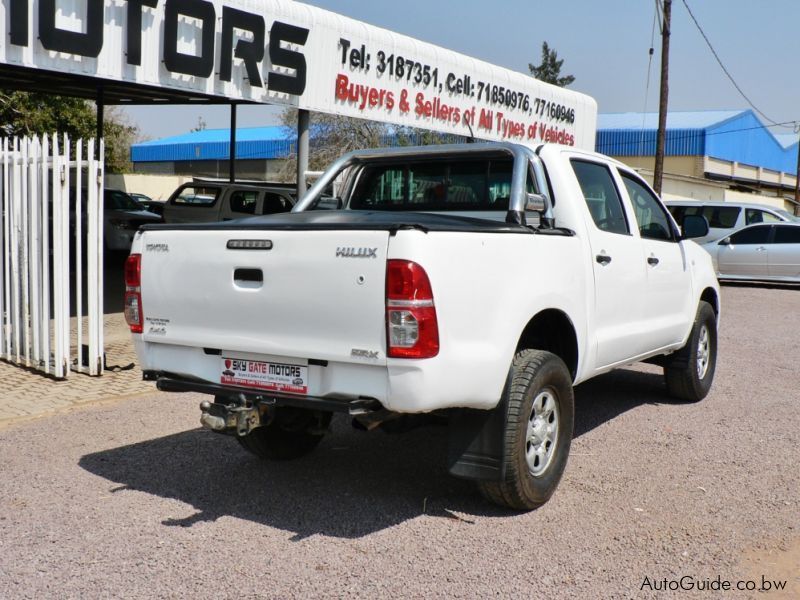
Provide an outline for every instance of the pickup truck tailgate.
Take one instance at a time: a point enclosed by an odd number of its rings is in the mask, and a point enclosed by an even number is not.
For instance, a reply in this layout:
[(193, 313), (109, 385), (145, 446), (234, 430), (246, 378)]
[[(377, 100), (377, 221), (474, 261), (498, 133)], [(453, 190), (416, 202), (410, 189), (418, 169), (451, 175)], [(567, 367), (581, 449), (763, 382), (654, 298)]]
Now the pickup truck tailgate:
[[(385, 364), (385, 275), (389, 232), (385, 230), (349, 231), (325, 230), (310, 231), (235, 229), (165, 229), (145, 231), (141, 241), (142, 310), (144, 317), (143, 340), (148, 343), (160, 343), (293, 358), (356, 362), (361, 350), (371, 354), (371, 364)], [(246, 248), (258, 244), (269, 248)]]

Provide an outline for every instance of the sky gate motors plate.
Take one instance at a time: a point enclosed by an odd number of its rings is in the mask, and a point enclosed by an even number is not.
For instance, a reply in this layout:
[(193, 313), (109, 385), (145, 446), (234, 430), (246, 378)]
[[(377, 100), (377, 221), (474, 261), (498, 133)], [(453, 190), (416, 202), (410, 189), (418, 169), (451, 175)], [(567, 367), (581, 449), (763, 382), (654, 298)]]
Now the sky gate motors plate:
[(231, 385), (262, 390), (303, 394), (308, 394), (308, 367), (304, 365), (270, 362), (257, 360), (225, 357), (221, 358), (221, 368), (220, 383), (224, 385)]

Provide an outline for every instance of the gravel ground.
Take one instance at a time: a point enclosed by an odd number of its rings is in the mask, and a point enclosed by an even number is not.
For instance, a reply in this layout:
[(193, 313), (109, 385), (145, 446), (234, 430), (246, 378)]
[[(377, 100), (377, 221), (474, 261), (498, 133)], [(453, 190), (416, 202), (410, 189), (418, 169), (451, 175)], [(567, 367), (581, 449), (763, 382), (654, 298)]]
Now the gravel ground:
[(709, 398), (695, 405), (670, 402), (657, 368), (642, 365), (603, 376), (578, 388), (575, 440), (566, 475), (550, 503), (525, 515), (487, 506), (469, 483), (447, 477), (445, 429), (428, 428), (397, 436), (357, 432), (341, 418), (315, 454), (291, 463), (263, 463), (245, 453), (234, 441), (198, 429), (198, 396), (153, 394), (12, 426), (0, 431), (0, 598), (449, 597), (609, 598), (614, 597), (721, 597), (725, 594), (652, 591), (664, 581), (689, 576), (702, 580), (789, 579), (785, 594), (730, 593), (727, 597), (800, 598), (800, 432), (800, 395), (795, 366), (799, 338), (800, 288), (726, 286), (717, 379)]

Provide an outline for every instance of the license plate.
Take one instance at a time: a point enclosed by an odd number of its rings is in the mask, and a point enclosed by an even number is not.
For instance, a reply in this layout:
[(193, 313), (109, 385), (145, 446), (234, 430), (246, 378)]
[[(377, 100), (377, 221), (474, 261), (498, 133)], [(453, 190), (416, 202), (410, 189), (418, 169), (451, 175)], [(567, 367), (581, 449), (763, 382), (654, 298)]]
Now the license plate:
[(220, 383), (262, 390), (303, 394), (308, 394), (308, 367), (303, 365), (263, 361), (248, 359), (222, 357)]

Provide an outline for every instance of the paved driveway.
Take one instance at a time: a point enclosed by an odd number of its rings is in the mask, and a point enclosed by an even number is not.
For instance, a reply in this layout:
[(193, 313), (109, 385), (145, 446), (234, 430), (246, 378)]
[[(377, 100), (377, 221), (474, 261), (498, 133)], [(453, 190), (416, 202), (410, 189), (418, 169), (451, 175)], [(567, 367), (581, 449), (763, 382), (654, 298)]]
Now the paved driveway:
[[(334, 597), (548, 597), (552, 598), (663, 597), (657, 586), (706, 581), (787, 581), (788, 591), (756, 595), (761, 599), (800, 596), (800, 387), (797, 382), (800, 289), (725, 286), (719, 371), (711, 396), (697, 405), (669, 401), (658, 369), (647, 365), (618, 371), (578, 387), (576, 438), (565, 477), (551, 502), (533, 513), (511, 513), (485, 504), (469, 483), (447, 477), (445, 429), (427, 428), (396, 436), (355, 431), (341, 418), (315, 454), (290, 463), (264, 463), (245, 453), (233, 440), (198, 429), (199, 396), (153, 393), (4, 426), (0, 433), (0, 598), (173, 597), (177, 598)], [(728, 597), (753, 598), (757, 593), (743, 590)]]

